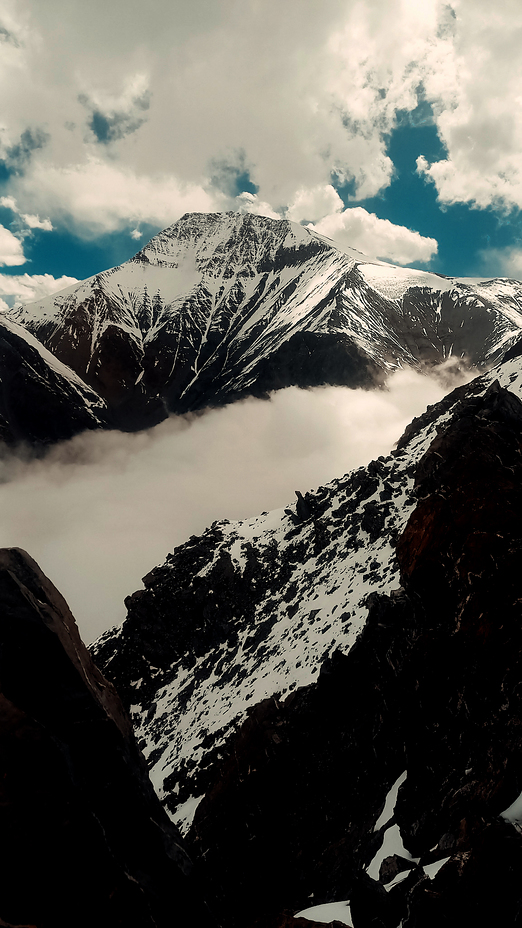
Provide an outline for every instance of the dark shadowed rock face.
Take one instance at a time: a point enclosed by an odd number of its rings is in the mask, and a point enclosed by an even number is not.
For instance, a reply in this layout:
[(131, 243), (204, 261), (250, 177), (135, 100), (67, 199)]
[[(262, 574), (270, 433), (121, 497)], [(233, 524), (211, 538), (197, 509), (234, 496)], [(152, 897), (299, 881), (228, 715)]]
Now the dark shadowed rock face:
[(269, 699), (253, 708), (197, 810), (188, 842), (192, 855), (203, 858), (223, 920), (230, 926), (271, 926), (278, 911), (302, 909), (313, 891), (316, 902), (349, 898), (354, 928), (436, 928), (483, 924), (522, 925), (522, 834), (500, 815), (522, 791), (522, 583), (520, 569), (522, 550), (522, 404), (511, 394), (495, 385), (482, 398), (472, 398), (433, 442), (418, 464), (415, 483), (418, 502), (396, 548), (404, 587), (392, 595), (370, 596), (367, 625), (348, 654), (335, 653), (323, 666), (319, 681), (292, 694), (284, 701)]
[(94, 666), (64, 600), (30, 557), (18, 549), (1, 549), (0, 560), (0, 925), (40, 928), (173, 928), (177, 926), (213, 924), (197, 897), (191, 865), (178, 833), (157, 801), (132, 734), (130, 722), (115, 691)]
[(109, 421), (106, 403), (70, 369), (60, 362), (21, 326), (15, 323), (4, 314), (0, 314), (0, 440), (12, 445), (21, 442), (39, 446), (60, 440), (67, 439), (84, 430), (107, 427)]

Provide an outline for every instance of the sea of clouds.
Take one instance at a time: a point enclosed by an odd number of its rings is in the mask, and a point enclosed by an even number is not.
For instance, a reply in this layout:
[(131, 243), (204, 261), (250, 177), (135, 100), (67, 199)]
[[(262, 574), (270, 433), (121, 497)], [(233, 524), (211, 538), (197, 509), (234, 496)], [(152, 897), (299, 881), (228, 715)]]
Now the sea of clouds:
[(444, 366), (427, 377), (410, 370), (393, 373), (384, 389), (370, 391), (333, 387), (304, 390), (293, 387), (274, 393), (269, 400), (250, 399), (198, 415), (171, 418), (150, 430), (134, 434), (115, 432), (88, 432), (53, 447), (44, 460), (10, 454), (1, 461), (0, 506), (0, 546), (20, 546), (29, 552), (67, 599), (87, 643), (125, 617), (123, 598), (141, 586), (141, 579), (152, 567), (163, 562), (168, 552), (216, 520), (245, 518), (294, 502), (294, 490), (305, 492), (389, 452), (412, 417), (423, 412), (427, 405), (439, 401), (451, 386), (466, 379), (464, 374)]

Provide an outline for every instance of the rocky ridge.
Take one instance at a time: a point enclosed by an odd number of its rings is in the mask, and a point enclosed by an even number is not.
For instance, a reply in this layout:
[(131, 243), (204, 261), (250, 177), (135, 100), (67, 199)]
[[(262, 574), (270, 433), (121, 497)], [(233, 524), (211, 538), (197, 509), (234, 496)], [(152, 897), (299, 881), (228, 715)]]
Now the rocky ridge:
[(44, 447), (51, 442), (67, 439), (84, 430), (109, 427), (110, 418), (106, 402), (80, 379), (72, 370), (58, 360), (32, 335), (22, 326), (15, 323), (5, 313), (0, 315), (0, 440), (10, 446), (23, 442), (31, 446)]
[[(193, 854), (204, 860), (223, 924), (268, 926), (282, 909), (299, 911), (312, 903), (349, 899), (354, 928), (439, 925), (429, 907), (448, 925), (463, 925), (465, 911), (494, 911), (497, 897), (483, 881), (484, 868), (492, 867), (502, 883), (507, 925), (522, 902), (510, 878), (509, 854), (520, 854), (517, 829), (499, 816), (520, 793), (516, 698), (516, 670), (520, 645), (516, 636), (516, 558), (520, 545), (516, 521), (520, 444), (522, 375), (518, 349), (492, 372), (453, 392), (411, 425), (395, 453), (314, 492), (299, 494), (295, 506), (240, 523), (220, 523), (175, 551), (145, 579), (145, 589), (128, 598), (128, 617), (121, 629), (105, 634), (93, 649), (97, 660), (120, 690), (131, 711), (159, 796), (187, 834)], [(245, 908), (262, 886), (265, 903), (245, 922)], [(499, 601), (502, 615), (511, 615), (508, 634), (497, 618)], [(489, 681), (498, 678), (490, 705)]]
[[(348, 654), (339, 648), (323, 663), (319, 680), (283, 700), (273, 699), (255, 709), (241, 729), (228, 758), (215, 770), (214, 782), (197, 810), (189, 840), (193, 852), (203, 855), (232, 925), (263, 925), (270, 912), (290, 903), (296, 910), (312, 892), (314, 900), (349, 899), (353, 928), (378, 925), (388, 928), (431, 928), (493, 922), (518, 926), (522, 911), (522, 895), (517, 875), (522, 853), (522, 835), (516, 823), (522, 812), (509, 809), (522, 793), (520, 686), (522, 655), (519, 564), (522, 540), (519, 522), (522, 463), (522, 403), (512, 394), (495, 386), (463, 409), (429, 446), (415, 470), (416, 504), (396, 547), (402, 585), (390, 594), (371, 594), (367, 624)], [(248, 922), (239, 913), (258, 886), (266, 887), (260, 912)], [(230, 912), (231, 886), (239, 906)]]

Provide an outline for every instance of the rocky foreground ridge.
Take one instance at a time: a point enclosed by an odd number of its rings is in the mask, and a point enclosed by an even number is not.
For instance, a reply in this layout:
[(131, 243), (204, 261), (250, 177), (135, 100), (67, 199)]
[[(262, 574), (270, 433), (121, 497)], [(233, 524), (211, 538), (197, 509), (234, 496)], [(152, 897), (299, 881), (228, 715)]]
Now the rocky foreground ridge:
[(177, 925), (215, 926), (202, 900), (194, 870), (179, 833), (166, 816), (153, 791), (127, 715), (112, 685), (104, 679), (93, 663), (63, 598), (26, 553), (14, 548), (0, 550), (0, 923), (10, 928), (166, 928)]
[(314, 492), (300, 495), (294, 507), (242, 523), (221, 523), (181, 547), (145, 579), (145, 588), (128, 599), (129, 617), (120, 630), (105, 634), (94, 648), (95, 658), (129, 707), (160, 798), (184, 830), (191, 855), (202, 864), (217, 918), (229, 928), (277, 928), (314, 904), (346, 902), (344, 921), (356, 927), (425, 928), (485, 923), (522, 924), (522, 893), (518, 876), (522, 852), (517, 809), (509, 810), (522, 791), (520, 679), (522, 671), (520, 556), (521, 552), (522, 418), (520, 358), (516, 348), (496, 370), (449, 395), (410, 426), (395, 453)]
[[(134, 430), (154, 425), (171, 413), (182, 413), (231, 402), (248, 395), (260, 396), (287, 386), (345, 385), (351, 387), (373, 387), (398, 367), (424, 368), (452, 357), (480, 371), (498, 361), (520, 335), (522, 324), (522, 285), (519, 281), (458, 279), (388, 265), (355, 252), (341, 251), (333, 242), (295, 223), (236, 213), (207, 214), (190, 213), (153, 238), (132, 260), (37, 302), (13, 308), (7, 318), (25, 329), (107, 407), (105, 426)], [(0, 355), (0, 382), (5, 381)], [(48, 434), (54, 440), (55, 423)]]

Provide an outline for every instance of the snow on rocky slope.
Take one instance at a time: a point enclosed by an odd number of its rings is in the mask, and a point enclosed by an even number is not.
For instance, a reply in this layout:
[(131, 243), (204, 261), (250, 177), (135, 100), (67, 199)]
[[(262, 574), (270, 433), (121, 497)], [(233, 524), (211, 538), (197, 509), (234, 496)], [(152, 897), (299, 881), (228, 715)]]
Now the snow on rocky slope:
[[(508, 925), (522, 898), (510, 875), (522, 854), (522, 841), (514, 826), (498, 818), (521, 792), (518, 676), (522, 657), (519, 615), (520, 591), (514, 567), (522, 544), (517, 515), (521, 472), (522, 364), (517, 345), (497, 367), (455, 391), (409, 426), (392, 454), (302, 496), (287, 508), (237, 523), (220, 522), (176, 550), (144, 579), (145, 588), (127, 598), (128, 617), (122, 627), (105, 633), (92, 648), (96, 661), (129, 706), (156, 790), (214, 883), (217, 910), (230, 928), (291, 924), (273, 913), (348, 900), (355, 928), (374, 923), (390, 928), (435, 928), (439, 916), (456, 928), (483, 907), (490, 918), (498, 910)], [(249, 899), (257, 899), (250, 920), (244, 914)], [(484, 874), (495, 871), (491, 888)]]
[(107, 427), (109, 420), (106, 402), (72, 370), (54, 356), (28, 331), (5, 314), (0, 314), (0, 439), (9, 443), (26, 442), (39, 445), (71, 437), (82, 430)]
[(248, 214), (188, 214), (152, 239), (132, 260), (40, 301), (13, 309), (10, 317), (26, 327), (119, 411), (123, 426), (138, 427), (158, 421), (169, 411), (183, 412), (294, 384), (307, 386), (325, 383), (370, 386), (396, 367), (436, 363), (452, 355), (480, 368), (495, 362), (519, 336), (522, 325), (522, 283), (509, 280), (459, 280), (370, 261), (354, 252), (346, 255), (334, 243), (297, 224)]
[(413, 491), (416, 465), (438, 433), (458, 414), (464, 400), (483, 394), (495, 379), (522, 396), (522, 374), (519, 356), (450, 394), (409, 427), (393, 453), (302, 496), (290, 506), (243, 522), (216, 522), (200, 537), (193, 537), (167, 557), (167, 561), (144, 578), (145, 587), (127, 599), (128, 617), (122, 628), (109, 631), (93, 646), (99, 666), (116, 684), (133, 716), (155, 787), (177, 823), (186, 828), (207, 785), (209, 769), (229, 743), (250, 707), (277, 693), (281, 698), (317, 679), (323, 661), (337, 648), (348, 653), (367, 620), (367, 596), (373, 592), (388, 593), (400, 584), (394, 546), (417, 500)]

